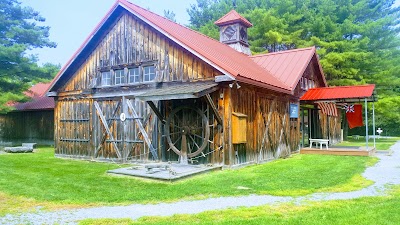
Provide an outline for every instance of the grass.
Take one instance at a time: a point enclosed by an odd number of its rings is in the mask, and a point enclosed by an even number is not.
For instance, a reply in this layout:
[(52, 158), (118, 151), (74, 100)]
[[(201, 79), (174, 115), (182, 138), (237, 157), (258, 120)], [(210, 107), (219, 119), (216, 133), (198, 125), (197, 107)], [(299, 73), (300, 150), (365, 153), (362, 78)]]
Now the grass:
[[(394, 137), (392, 138), (384, 138), (376, 139), (376, 149), (379, 150), (387, 150), (398, 141), (400, 140), (400, 137)], [(344, 142), (334, 145), (337, 146), (359, 146), (361, 147), (366, 146), (365, 138), (363, 137), (358, 138), (360, 139), (354, 139), (351, 137), (349, 137), (347, 141), (342, 141)], [(373, 146), (373, 139), (369, 139), (369, 145), (370, 147)]]
[[(53, 148), (40, 148), (36, 154), (0, 154), (0, 203), (4, 203), (0, 210), (0, 215), (18, 210), (24, 211), (33, 210), (38, 206), (43, 206), (50, 209), (67, 207), (140, 203), (169, 202), (186, 199), (201, 199), (220, 196), (233, 196), (255, 194), (265, 194), (291, 196), (298, 196), (323, 191), (349, 191), (362, 188), (372, 183), (359, 176), (367, 166), (376, 162), (377, 158), (345, 156), (295, 155), (293, 157), (264, 164), (251, 166), (237, 170), (224, 170), (201, 175), (188, 179), (172, 183), (152, 181), (134, 178), (111, 176), (106, 171), (120, 166), (114, 164), (62, 159), (55, 158)], [(241, 186), (249, 189), (237, 188)], [(19, 204), (23, 202), (27, 204)]]
[(169, 217), (144, 217), (134, 221), (130, 219), (105, 219), (97, 220), (89, 219), (80, 222), (80, 225), (105, 225), (114, 224), (129, 225), (184, 224), (219, 224), (223, 225), (248, 224), (268, 224), (272, 225), (279, 224), (307, 224), (311, 225), (340, 224), (361, 224), (365, 225), (386, 224), (400, 224), (400, 218), (400, 186), (396, 186), (391, 192), (389, 196), (381, 197), (367, 197), (351, 200), (341, 200), (318, 202), (310, 202), (306, 204), (299, 205), (291, 204), (268, 205), (257, 207), (232, 209), (216, 211), (210, 211), (192, 215), (176, 215)]

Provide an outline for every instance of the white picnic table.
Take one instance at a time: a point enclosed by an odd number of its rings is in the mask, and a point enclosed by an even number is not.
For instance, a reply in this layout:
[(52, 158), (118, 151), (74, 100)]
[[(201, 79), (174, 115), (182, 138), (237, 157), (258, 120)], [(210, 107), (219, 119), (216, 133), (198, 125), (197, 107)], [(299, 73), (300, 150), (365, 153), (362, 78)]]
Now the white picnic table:
[(310, 143), (310, 148), (312, 148), (314, 142), (315, 144), (315, 145), (317, 148), (319, 143), (320, 146), (321, 151), (322, 149), (322, 145), (324, 144), (327, 150), (328, 150), (329, 139), (313, 139), (311, 138), (309, 139)]

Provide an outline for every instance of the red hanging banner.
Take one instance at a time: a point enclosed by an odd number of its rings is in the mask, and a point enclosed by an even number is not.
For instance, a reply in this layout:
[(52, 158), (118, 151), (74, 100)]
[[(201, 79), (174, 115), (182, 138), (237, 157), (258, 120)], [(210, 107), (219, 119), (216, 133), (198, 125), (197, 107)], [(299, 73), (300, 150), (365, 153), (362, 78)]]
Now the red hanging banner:
[(360, 104), (357, 104), (353, 105), (347, 105), (344, 107), (346, 114), (346, 116), (348, 123), (350, 129), (357, 127), (363, 126), (362, 109), (362, 105)]

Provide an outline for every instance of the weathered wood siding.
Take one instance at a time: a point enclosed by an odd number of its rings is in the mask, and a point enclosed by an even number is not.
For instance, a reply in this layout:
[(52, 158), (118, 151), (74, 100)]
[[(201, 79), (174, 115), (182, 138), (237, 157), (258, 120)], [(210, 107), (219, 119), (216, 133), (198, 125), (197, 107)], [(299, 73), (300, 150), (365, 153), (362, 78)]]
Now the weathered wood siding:
[(65, 155), (73, 155), (77, 157), (90, 156), (90, 144), (92, 128), (92, 123), (90, 115), (92, 114), (89, 99), (79, 100), (62, 99), (62, 100), (56, 101), (55, 114), (55, 138), (56, 148), (55, 153)]
[[(145, 128), (150, 137), (155, 124), (155, 117), (146, 103), (129, 99), (125, 101), (131, 101), (139, 117), (134, 117), (127, 107), (123, 102), (123, 98), (105, 99), (70, 99), (66, 98), (61, 100), (56, 101), (55, 117), (56, 124), (55, 129), (56, 154), (58, 155), (81, 158), (87, 158), (103, 160), (116, 159), (121, 161), (134, 160), (144, 161), (149, 159), (149, 147), (145, 145), (138, 128), (138, 121), (147, 124)], [(119, 119), (122, 112), (126, 113), (126, 119), (124, 122)], [(99, 106), (98, 110), (95, 106), (95, 103)], [(103, 124), (103, 118), (107, 125)]]
[(247, 143), (234, 145), (232, 154), (235, 155), (235, 163), (256, 162), (282, 157), (290, 155), (292, 151), (297, 151), (299, 147), (300, 136), (299, 133), (299, 119), (290, 119), (289, 112), (289, 103), (298, 103), (298, 101), (290, 101), (289, 95), (279, 95), (264, 89), (257, 88), (252, 86), (241, 84), (242, 86), (240, 89), (232, 88), (232, 108), (233, 112), (238, 112), (247, 115), (247, 126), (242, 129), (247, 129)]
[(322, 132), (322, 138), (327, 139), (329, 139), (331, 145), (332, 144), (339, 143), (341, 140), (341, 115), (339, 112), (337, 117), (333, 116), (329, 116), (319, 111), (319, 116), (320, 124), (319, 122)]
[(19, 144), (23, 142), (36, 142), (39, 144), (53, 144), (54, 134), (54, 114), (53, 110), (48, 110), (44, 111), (28, 111), (10, 112), (7, 114), (0, 114), (0, 140), (6, 142), (12, 142), (15, 144)]
[[(299, 98), (310, 88), (312, 88), (309, 83), (311, 80), (315, 88), (316, 87), (322, 87), (324, 86), (319, 69), (317, 59), (316, 61), (315, 55), (314, 57), (310, 62), (310, 63), (305, 70), (294, 91), (294, 95)], [(305, 79), (307, 80), (307, 84), (305, 83)], [(307, 85), (307, 87), (304, 86)]]
[(211, 78), (222, 73), (212, 67), (149, 26), (134, 16), (123, 13), (123, 14), (86, 60), (78, 69), (60, 92), (65, 91), (69, 92), (89, 89), (94, 81), (100, 74), (100, 69), (106, 68), (111, 69), (115, 67), (134, 65), (139, 65), (145, 63), (155, 63), (157, 80), (166, 82), (171, 81), (177, 81), (200, 80)]

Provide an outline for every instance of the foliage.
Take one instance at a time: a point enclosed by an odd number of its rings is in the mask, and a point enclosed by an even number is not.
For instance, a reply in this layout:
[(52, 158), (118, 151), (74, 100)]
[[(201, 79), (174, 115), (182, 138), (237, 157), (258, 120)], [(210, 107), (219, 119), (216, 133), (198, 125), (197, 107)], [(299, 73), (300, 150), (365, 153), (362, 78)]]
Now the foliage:
[[(0, 208), (4, 210), (21, 207), (7, 200), (7, 196), (13, 197), (17, 196), (34, 200), (38, 205), (42, 202), (50, 202), (54, 204), (77, 205), (100, 204), (164, 202), (188, 199), (201, 199), (220, 196), (234, 196), (254, 194), (267, 194), (293, 196), (303, 195), (323, 191), (348, 191), (362, 188), (371, 184), (364, 178), (359, 178), (361, 174), (373, 158), (363, 157), (347, 157), (308, 155), (297, 155), (291, 158), (278, 160), (273, 162), (260, 165), (256, 165), (236, 170), (228, 170), (212, 172), (172, 183), (168, 182), (152, 181), (135, 178), (113, 176), (105, 173), (108, 170), (120, 167), (114, 164), (67, 160), (55, 158), (53, 148), (40, 148), (35, 154), (0, 154), (0, 192), (4, 193), (2, 203), (7, 204), (14, 204)], [(35, 202), (25, 201), (34, 206)], [(245, 190), (239, 186), (250, 188)], [(8, 211), (0, 211), (0, 214)]]
[[(389, 150), (391, 146), (393, 146), (396, 142), (400, 140), (400, 138), (396, 138), (392, 137), (394, 138), (378, 138), (374, 141), (376, 141), (376, 149), (379, 150)], [(348, 140), (341, 143), (334, 145), (337, 146), (356, 146), (365, 147), (366, 145), (365, 136), (361, 136), (357, 139), (354, 139), (354, 137), (349, 138)], [(369, 145), (370, 147), (373, 146), (373, 139), (370, 138), (369, 141)], [(381, 135), (384, 136), (384, 134)]]
[(400, 96), (388, 96), (381, 99), (376, 103), (375, 102), (376, 108), (376, 127), (380, 127), (385, 130), (383, 131), (392, 135), (396, 134), (400, 134)]
[(175, 19), (176, 14), (172, 11), (168, 10), (164, 10), (164, 17), (172, 21), (176, 22), (176, 17)]
[(0, 112), (11, 109), (5, 104), (10, 101), (17, 101), (26, 100), (23, 94), (32, 84), (42, 81), (48, 81), (54, 77), (55, 73), (59, 66), (47, 64), (41, 67), (37, 65), (37, 58), (34, 56), (30, 56), (25, 52), (34, 48), (55, 47), (56, 43), (49, 41), (49, 27), (37, 25), (45, 20), (40, 14), (29, 7), (22, 7), (20, 2), (16, 0), (0, 0), (0, 97)]
[(252, 224), (256, 225), (261, 224), (323, 224), (361, 224), (365, 225), (386, 224), (398, 224), (400, 221), (400, 214), (395, 212), (400, 211), (400, 186), (395, 186), (388, 197), (367, 197), (351, 200), (340, 200), (321, 202), (310, 202), (306, 204), (288, 204), (268, 205), (256, 207), (203, 212), (195, 215), (176, 215), (168, 217), (147, 217), (141, 218), (136, 221), (128, 219), (90, 219), (82, 221), (78, 224), (84, 225), (120, 224), (133, 225), (171, 224), (234, 224)]
[[(315, 45), (317, 49), (323, 69), (329, 85), (350, 85), (370, 83), (376, 83), (380, 100), (384, 102), (377, 105), (377, 118), (385, 118), (383, 127), (399, 127), (398, 111), (385, 108), (388, 102), (397, 102), (396, 97), (400, 91), (400, 39), (400, 7), (394, 7), (394, 0), (377, 1), (373, 0), (240, 0), (197, 0), (196, 4), (191, 5), (188, 11), (190, 18), (191, 27), (214, 38), (218, 39), (217, 27), (212, 23), (221, 17), (232, 9), (237, 11), (252, 23), (254, 27), (249, 29), (249, 40), (251, 49), (254, 54), (278, 51)], [(400, 131), (398, 128), (396, 133), (400, 135)]]

